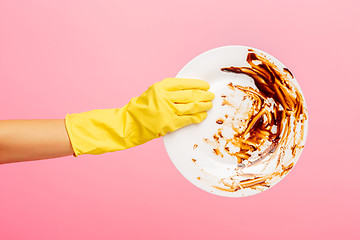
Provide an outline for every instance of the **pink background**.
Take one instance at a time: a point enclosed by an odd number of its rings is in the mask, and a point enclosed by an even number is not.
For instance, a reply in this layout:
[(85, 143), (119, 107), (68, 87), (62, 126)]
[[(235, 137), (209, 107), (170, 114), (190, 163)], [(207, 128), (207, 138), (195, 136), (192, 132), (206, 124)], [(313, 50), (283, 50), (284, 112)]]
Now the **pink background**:
[(359, 148), (359, 79), (360, 5), (358, 0), (326, 1), (245, 1), (117, 1), (69, 1), (12, 1), (0, 0), (0, 119), (64, 118), (65, 114), (100, 108), (122, 107), (130, 98), (141, 94), (149, 85), (166, 77), (173, 77), (190, 60), (202, 52), (224, 45), (247, 45), (266, 51), (280, 60), (293, 72), (302, 88), (307, 102), (310, 117), (307, 143), (301, 158), (292, 172), (280, 183), (269, 191), (250, 197), (233, 199), (212, 195), (195, 187), (178, 172), (168, 157), (161, 139), (124, 151), (97, 156), (66, 157), (50, 160), (4, 165), (0, 166), (0, 239), (186, 239), (224, 239), (228, 237), (242, 239), (359, 239), (360, 196), (358, 178), (360, 165)]

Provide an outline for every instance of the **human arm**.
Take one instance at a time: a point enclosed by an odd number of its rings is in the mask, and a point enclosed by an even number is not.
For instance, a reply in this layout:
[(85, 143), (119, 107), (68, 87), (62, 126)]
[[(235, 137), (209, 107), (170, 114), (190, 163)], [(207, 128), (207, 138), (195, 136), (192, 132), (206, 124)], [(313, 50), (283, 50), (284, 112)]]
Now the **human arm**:
[(5, 163), (10, 163), (24, 161), (45, 159), (61, 157), (74, 154), (65, 126), (64, 119), (52, 119), (50, 120), (4, 120), (0, 121), (0, 164)]
[(66, 115), (65, 120), (18, 120), (0, 121), (0, 163), (5, 163), (52, 158), (70, 155), (77, 156), (83, 154), (99, 154), (127, 149), (139, 145), (190, 124), (199, 123), (205, 119), (208, 111), (212, 106), (211, 100), (216, 96), (208, 90), (211, 86), (205, 81), (194, 79), (168, 78), (154, 84), (140, 96), (132, 98), (129, 103), (121, 108), (109, 109), (99, 109), (86, 112)]

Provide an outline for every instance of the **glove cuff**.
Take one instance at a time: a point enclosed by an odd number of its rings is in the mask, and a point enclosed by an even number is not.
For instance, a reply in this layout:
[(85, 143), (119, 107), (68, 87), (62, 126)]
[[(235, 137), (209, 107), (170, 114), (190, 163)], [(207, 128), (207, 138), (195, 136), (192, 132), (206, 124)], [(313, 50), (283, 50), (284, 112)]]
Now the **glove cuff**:
[(84, 154), (101, 154), (125, 149), (131, 147), (131, 141), (129, 141), (125, 127), (126, 121), (126, 111), (123, 107), (122, 109), (104, 109), (94, 110), (87, 112), (71, 114), (67, 114), (65, 118), (65, 123), (74, 153), (75, 158), (76, 156)]

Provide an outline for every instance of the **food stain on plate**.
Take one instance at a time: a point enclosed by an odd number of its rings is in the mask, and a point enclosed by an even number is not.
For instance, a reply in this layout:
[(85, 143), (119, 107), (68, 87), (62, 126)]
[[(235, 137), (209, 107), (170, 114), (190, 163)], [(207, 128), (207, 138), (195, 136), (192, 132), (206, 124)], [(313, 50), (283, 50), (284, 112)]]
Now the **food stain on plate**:
[[(218, 185), (212, 185), (217, 189), (230, 192), (234, 192), (245, 189), (264, 191), (276, 183), (290, 171), (294, 165), (294, 159), (298, 158), (305, 143), (304, 134), (304, 125), (307, 118), (307, 112), (301, 92), (294, 82), (292, 73), (286, 68), (280, 69), (263, 54), (249, 48), (246, 60), (249, 65), (245, 67), (229, 66), (224, 67), (218, 70), (228, 74), (245, 74), (252, 78), (256, 87), (242, 86), (231, 81), (225, 82), (232, 93), (221, 95), (222, 102), (220, 106), (230, 113), (225, 114), (216, 120), (218, 130), (203, 140), (218, 158), (231, 158), (234, 162), (231, 175), (220, 179)], [(233, 100), (242, 95), (242, 104), (238, 105)], [(194, 144), (193, 151), (197, 148), (198, 144)]]

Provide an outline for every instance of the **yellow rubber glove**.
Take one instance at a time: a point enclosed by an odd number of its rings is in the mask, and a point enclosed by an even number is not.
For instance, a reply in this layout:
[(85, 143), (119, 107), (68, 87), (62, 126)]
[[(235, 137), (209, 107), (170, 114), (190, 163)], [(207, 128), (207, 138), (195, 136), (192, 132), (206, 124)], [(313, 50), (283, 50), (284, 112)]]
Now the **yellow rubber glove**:
[(121, 108), (115, 109), (104, 109), (74, 114), (67, 114), (65, 120), (67, 130), (75, 155), (86, 154), (99, 154), (121, 150), (136, 146), (158, 137), (163, 136), (168, 132), (171, 132), (187, 125), (203, 121), (207, 115), (206, 111), (212, 107), (212, 101), (215, 96), (212, 92), (206, 91), (210, 87), (208, 83), (202, 80), (194, 79), (167, 78), (162, 81), (154, 84), (140, 96), (132, 98), (128, 104)]

